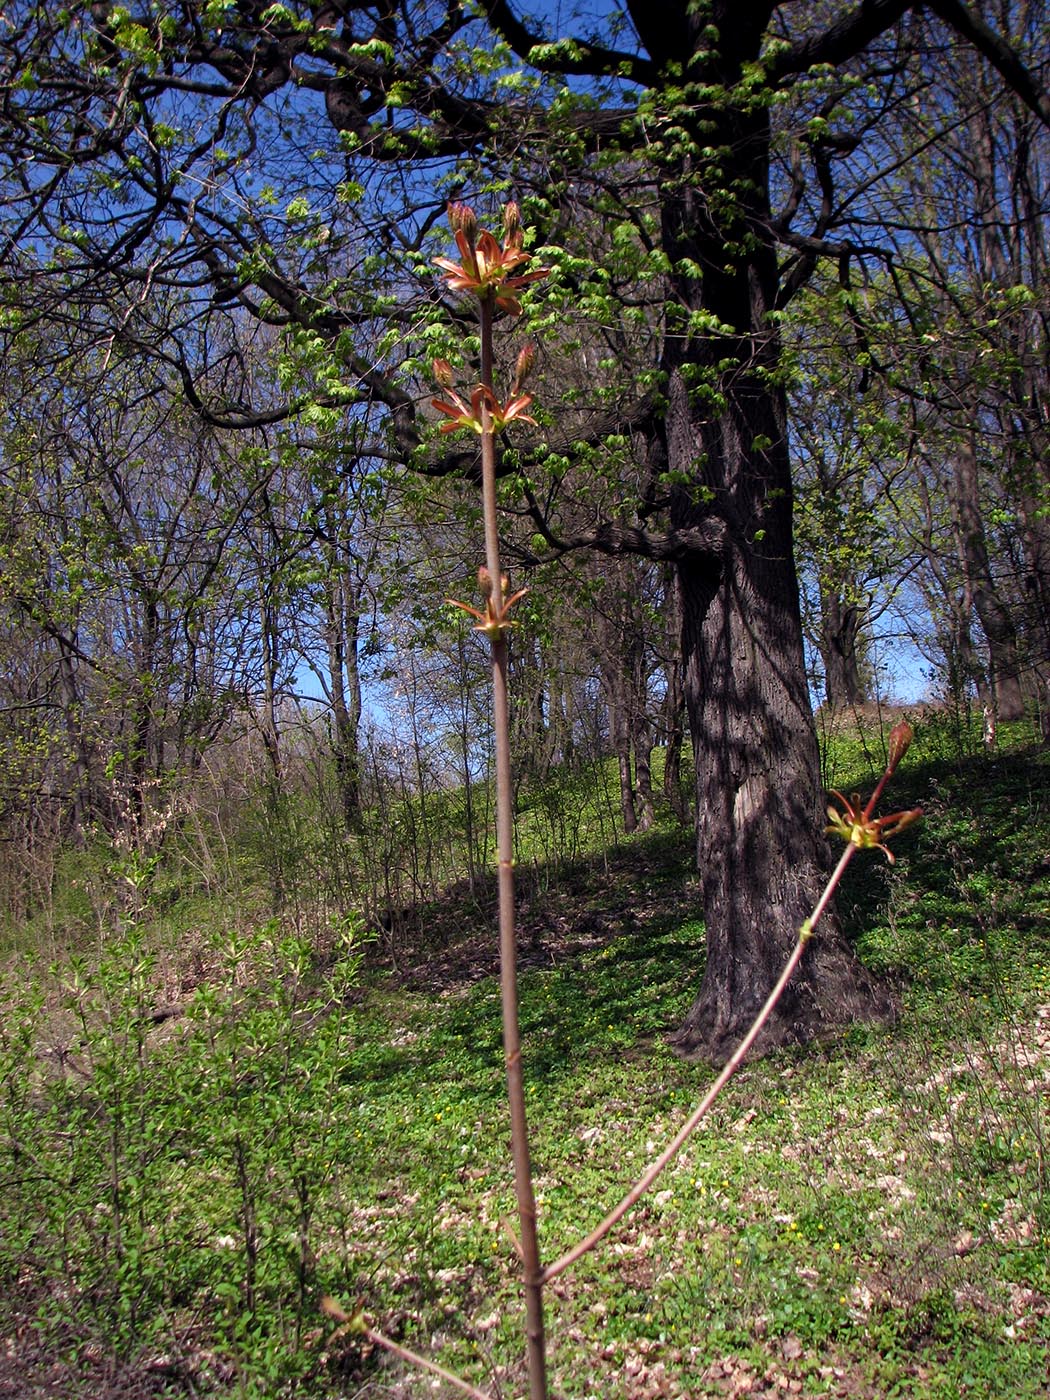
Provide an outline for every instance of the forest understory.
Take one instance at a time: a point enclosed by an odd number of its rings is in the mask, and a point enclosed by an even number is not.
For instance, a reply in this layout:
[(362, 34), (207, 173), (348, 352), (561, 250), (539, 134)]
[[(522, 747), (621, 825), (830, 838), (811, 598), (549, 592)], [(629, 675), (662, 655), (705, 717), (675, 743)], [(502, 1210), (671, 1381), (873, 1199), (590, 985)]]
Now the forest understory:
[[(374, 927), (324, 901), (308, 879), (276, 915), (264, 909), (273, 892), (247, 878), (224, 899), (202, 899), (185, 864), (160, 862), (136, 889), (82, 863), (95, 921), (22, 927), (4, 963), (0, 1120), (0, 1395), (28, 1400), (136, 1400), (140, 1397), (419, 1397), (436, 1393), (432, 1380), (336, 1328), (320, 1306), (325, 1295), (363, 1309), (382, 1331), (500, 1397), (521, 1393), (517, 1259), (503, 1222), (511, 1208), (490, 886), (463, 881), (393, 928)], [(1046, 751), (1020, 734), (997, 755), (946, 756), (944, 731), (930, 717), (898, 779), (897, 800), (927, 809), (890, 868), (876, 856), (854, 864), (839, 902), (851, 941), (898, 999), (898, 1022), (745, 1064), (699, 1133), (601, 1250), (550, 1288), (552, 1389), (563, 1397), (876, 1396), (1033, 1398), (1047, 1394), (1050, 1304), (1046, 1143), (1050, 1079), (1050, 785)], [(704, 949), (689, 833), (662, 807), (650, 832), (598, 840), (563, 863), (521, 862), (521, 1012), (541, 1237), (548, 1258), (596, 1220), (685, 1115), (712, 1075), (671, 1052), (666, 1038), (694, 996)], [(870, 787), (872, 730), (825, 747), (826, 779), (837, 787)], [(586, 827), (580, 787), (566, 778), (560, 801)]]

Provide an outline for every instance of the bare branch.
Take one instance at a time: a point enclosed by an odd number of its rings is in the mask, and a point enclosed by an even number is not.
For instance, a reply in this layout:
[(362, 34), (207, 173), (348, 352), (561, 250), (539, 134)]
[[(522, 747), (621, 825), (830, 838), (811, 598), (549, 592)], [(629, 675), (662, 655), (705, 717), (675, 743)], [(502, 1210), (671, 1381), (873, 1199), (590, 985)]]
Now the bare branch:
[(818, 64), (839, 65), (858, 55), (876, 38), (890, 28), (915, 6), (911, 0), (862, 0), (858, 6), (821, 34), (809, 37), (774, 55), (766, 65), (766, 71), (771, 82), (802, 73)]
[(507, 0), (481, 0), (481, 7), (489, 21), (519, 57), (548, 73), (594, 76), (619, 75), (641, 85), (651, 85), (658, 77), (656, 65), (640, 56), (575, 39), (560, 41), (557, 46), (547, 46), (548, 51), (544, 52), (545, 41), (528, 29), (514, 14)]
[(1050, 127), (1050, 97), (1008, 42), (988, 25), (980, 14), (975, 14), (972, 9), (961, 0), (928, 0), (928, 8), (957, 33), (973, 45), (981, 55), (987, 59), (1021, 100), (1046, 126)]

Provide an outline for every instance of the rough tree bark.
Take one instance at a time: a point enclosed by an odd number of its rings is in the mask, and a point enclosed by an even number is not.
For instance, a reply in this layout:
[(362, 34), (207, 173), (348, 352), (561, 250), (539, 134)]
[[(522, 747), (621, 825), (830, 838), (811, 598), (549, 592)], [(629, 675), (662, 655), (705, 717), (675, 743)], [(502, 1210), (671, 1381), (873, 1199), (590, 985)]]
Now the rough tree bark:
[[(696, 764), (697, 858), (702, 880), (708, 955), (699, 995), (673, 1041), (683, 1053), (719, 1061), (728, 1057), (765, 998), (826, 878), (828, 867), (817, 742), (805, 677), (799, 591), (793, 556), (791, 479), (784, 396), (778, 373), (781, 346), (771, 318), (779, 284), (768, 203), (770, 131), (766, 109), (735, 106), (727, 95), (718, 105), (693, 114), (693, 145), (734, 152), (734, 177), (719, 215), (691, 169), (691, 156), (673, 158), (662, 173), (662, 236), (672, 270), (671, 305), (681, 306), (686, 324), (667, 337), (664, 360), (669, 392), (665, 428), (669, 469), (702, 485), (674, 494), (671, 527), (684, 528), (714, 516), (725, 524), (721, 557), (697, 553), (678, 564), (685, 694)], [(763, 1033), (763, 1046), (806, 1040), (837, 1025), (887, 1012), (888, 1005), (831, 918), (814, 940), (798, 977)], [(743, 63), (757, 59), (770, 7), (715, 3), (701, 17), (677, 11), (684, 33), (664, 28), (639, 4), (631, 7), (643, 38), (657, 62), (692, 54), (691, 76), (726, 95), (739, 82)], [(706, 49), (705, 22), (717, 24), (723, 41), (716, 51)]]
[(853, 708), (864, 704), (868, 697), (861, 662), (860, 641), (863, 612), (857, 605), (845, 602), (833, 589), (821, 588), (818, 647), (824, 670), (825, 699), (832, 708)]
[(991, 568), (980, 501), (976, 450), (971, 436), (959, 444), (954, 460), (953, 491), (960, 565), (989, 648), (989, 676), (994, 706), (999, 719), (1012, 721), (1024, 717), (1024, 707), (1016, 629), (1009, 609), (1001, 598)]
[(682, 788), (682, 753), (684, 737), (684, 715), (685, 709), (684, 686), (680, 647), (681, 633), (681, 611), (676, 580), (672, 580), (672, 586), (666, 588), (664, 607), (669, 633), (664, 668), (666, 686), (662, 711), (663, 734), (666, 747), (663, 786), (664, 797), (678, 821), (684, 824), (687, 820), (687, 810)]

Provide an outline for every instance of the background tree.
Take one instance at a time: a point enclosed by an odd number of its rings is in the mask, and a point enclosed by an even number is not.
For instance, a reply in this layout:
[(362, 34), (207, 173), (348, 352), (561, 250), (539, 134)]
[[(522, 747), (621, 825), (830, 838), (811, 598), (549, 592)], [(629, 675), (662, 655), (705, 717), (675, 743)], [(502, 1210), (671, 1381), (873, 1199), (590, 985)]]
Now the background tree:
[(894, 412), (894, 392), (874, 367), (869, 328), (858, 345), (857, 318), (874, 323), (888, 291), (882, 276), (862, 291), (821, 275), (796, 300), (787, 334), (793, 370), (788, 394), (795, 471), (795, 528), (802, 586), (804, 628), (818, 673), (818, 690), (832, 709), (853, 708), (882, 695), (878, 662), (880, 655), (891, 656), (899, 639), (893, 610), (921, 556), (915, 541), (900, 526), (901, 505), (914, 490), (913, 467)]
[[(940, 615), (957, 614), (952, 630), (960, 647), (950, 667), (1003, 719), (1018, 718), (1040, 689), (1039, 675), (1045, 650), (1024, 600), (1025, 557), (1040, 548), (1022, 542), (1025, 499), (1041, 493), (1030, 469), (1018, 476), (1012, 465), (1016, 440), (1037, 429), (1046, 392), (1040, 386), (1040, 345), (1045, 345), (1047, 202), (1045, 129), (1037, 112), (1003, 87), (1001, 73), (983, 56), (947, 50), (927, 99), (900, 105), (901, 140), (918, 152), (884, 209), (885, 236), (891, 251), (896, 314), (886, 309), (868, 369), (884, 372), (897, 400), (903, 456), (913, 456), (930, 494), (926, 513), (951, 524), (950, 537), (927, 572), (940, 578)], [(1040, 7), (1003, 6), (998, 17), (1004, 31), (1045, 43), (1045, 14)], [(917, 83), (924, 71), (921, 53), (909, 58)]]
[(123, 359), (107, 364), (64, 361), (45, 377), (33, 366), (30, 382), (8, 382), (2, 479), (13, 537), (4, 559), (3, 587), (14, 624), (27, 637), (45, 638), (56, 668), (50, 691), (65, 733), (65, 772), (54, 784), (75, 835), (81, 838), (92, 821), (111, 826), (129, 813), (141, 823), (151, 802), (166, 803), (174, 776), (193, 774), (204, 750), (228, 720), (254, 661), (246, 632), (245, 562), (235, 543), (245, 503), (256, 487), (213, 433), (158, 388), (143, 362)]

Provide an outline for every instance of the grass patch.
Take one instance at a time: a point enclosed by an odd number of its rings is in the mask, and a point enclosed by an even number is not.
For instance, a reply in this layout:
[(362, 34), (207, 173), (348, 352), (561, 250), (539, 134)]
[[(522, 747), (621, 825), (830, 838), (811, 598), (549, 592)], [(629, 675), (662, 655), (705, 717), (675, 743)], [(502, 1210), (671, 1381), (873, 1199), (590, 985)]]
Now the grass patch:
[[(61, 1395), (118, 1395), (120, 1380), (162, 1394), (280, 1396), (433, 1395), (432, 1387), (323, 1327), (319, 1296), (361, 1299), (383, 1329), (504, 1395), (522, 1391), (517, 1265), (502, 1222), (513, 1215), (493, 934), (478, 898), (433, 903), (419, 947), (402, 946), (398, 973), (364, 962), (345, 925), (293, 939), (280, 925), (209, 945), (199, 989), (179, 995), (179, 1016), (155, 1024), (165, 964), (157, 926), (132, 923), (100, 956), (48, 973), (20, 964), (5, 988), (0, 1072), (0, 1243), (6, 1366), (27, 1392), (46, 1371)], [(894, 870), (875, 859), (853, 862), (841, 907), (866, 960), (900, 987), (900, 1024), (746, 1066), (680, 1159), (605, 1245), (549, 1290), (553, 1388), (562, 1397), (769, 1395), (1045, 1396), (1050, 1376), (1046, 1102), (1050, 1085), (1050, 829), (1046, 755), (1034, 752), (908, 768), (895, 800), (927, 806), (927, 820), (900, 842)], [(697, 1100), (711, 1072), (673, 1057), (664, 1041), (694, 996), (704, 950), (686, 835), (668, 827), (560, 862), (557, 881), (524, 871), (522, 1016), (543, 1252), (551, 1258), (603, 1215)], [(861, 756), (851, 783), (867, 784)]]

